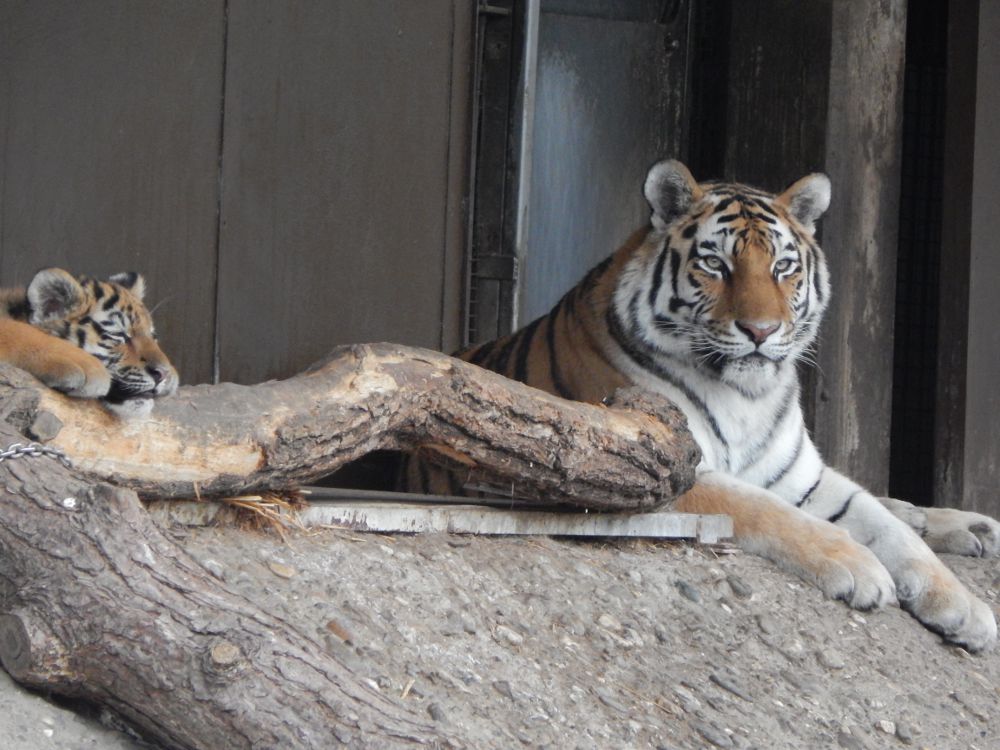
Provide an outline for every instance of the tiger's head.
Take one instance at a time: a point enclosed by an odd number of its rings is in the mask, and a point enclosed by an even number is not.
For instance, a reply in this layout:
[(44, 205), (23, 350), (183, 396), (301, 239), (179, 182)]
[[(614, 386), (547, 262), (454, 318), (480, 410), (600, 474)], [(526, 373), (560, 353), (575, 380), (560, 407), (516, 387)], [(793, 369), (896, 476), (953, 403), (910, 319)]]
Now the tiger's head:
[(53, 335), (72, 342), (104, 364), (111, 376), (112, 384), (105, 400), (112, 405), (170, 395), (176, 391), (179, 380), (176, 370), (158, 345), (151, 316), (142, 300), (145, 288), (144, 278), (135, 272), (113, 275), (106, 281), (74, 276), (58, 267), (38, 271), (25, 291), (30, 312), (27, 322)]
[(684, 165), (674, 160), (657, 163), (647, 176), (643, 192), (652, 209), (652, 229), (644, 246), (650, 249), (623, 272), (626, 280), (616, 292), (616, 305), (633, 322), (632, 331), (642, 331), (645, 346), (703, 371), (749, 394), (766, 390), (779, 369), (803, 356), (814, 339), (829, 297), (829, 282), (825, 259), (814, 237), (815, 224), (830, 204), (830, 180), (823, 174), (812, 174), (801, 179), (777, 196), (743, 185), (727, 183), (697, 183)]

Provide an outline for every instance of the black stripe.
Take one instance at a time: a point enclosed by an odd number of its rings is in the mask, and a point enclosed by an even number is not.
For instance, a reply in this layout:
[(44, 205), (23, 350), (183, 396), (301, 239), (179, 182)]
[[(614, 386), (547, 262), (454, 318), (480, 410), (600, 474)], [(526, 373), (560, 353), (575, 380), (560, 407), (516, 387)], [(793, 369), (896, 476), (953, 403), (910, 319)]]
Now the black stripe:
[[(752, 457), (747, 462), (737, 473), (744, 471), (757, 463), (766, 449), (768, 448), (774, 433), (782, 422), (789, 412), (793, 403), (797, 403), (799, 394), (797, 380), (793, 380), (786, 389), (781, 405), (775, 412), (771, 422), (764, 434), (756, 439), (753, 450)], [(748, 397), (750, 401), (757, 399)], [(747, 396), (741, 391), (741, 395)]]
[(118, 304), (120, 300), (120, 294), (116, 291), (102, 304), (102, 309), (106, 311), (109, 310)]
[(26, 321), (30, 320), (32, 310), (29, 302), (26, 296), (24, 298), (9, 302), (7, 308), (8, 315), (15, 320)]
[(527, 327), (521, 331), (520, 336), (521, 339), (518, 346), (513, 374), (513, 379), (523, 383), (528, 383), (528, 359), (530, 352), (531, 345), (538, 327), (545, 318), (543, 317), (535, 320)]
[(648, 297), (648, 301), (651, 308), (655, 308), (655, 301), (662, 284), (663, 269), (668, 249), (666, 244), (659, 254), (654, 267), (652, 282)]
[(590, 290), (598, 282), (599, 278), (606, 270), (612, 261), (613, 256), (610, 256), (589, 271), (577, 288), (581, 289), (585, 292)]
[(480, 366), (494, 371), (506, 375), (508, 371), (509, 361), (510, 354), (520, 338), (520, 333), (516, 333), (509, 336), (502, 346), (488, 359), (484, 359)]
[(820, 474), (816, 481), (795, 504), (796, 507), (800, 507), (806, 503), (811, 497), (815, 490), (816, 490), (822, 479), (825, 466), (820, 472)]
[(565, 295), (550, 314), (547, 322), (546, 341), (549, 359), (549, 369), (553, 387), (557, 395), (566, 398), (571, 398), (572, 394), (562, 377), (559, 365), (559, 359), (556, 351), (555, 330), (556, 323), (567, 299)]
[(796, 463), (800, 456), (804, 445), (805, 433), (804, 428), (800, 427), (799, 439), (795, 449), (791, 458), (779, 472), (779, 473), (764, 484), (765, 488), (769, 489), (782, 480)]
[(676, 249), (671, 248), (671, 275), (672, 293), (674, 298), (678, 298), (678, 278), (681, 259), (680, 254)]
[(776, 218), (777, 214), (771, 206), (766, 202), (762, 200), (752, 200), (753, 204), (765, 212)]
[(498, 339), (494, 339), (479, 346), (474, 349), (468, 354), (459, 352), (458, 356), (474, 364), (479, 365), (488, 358), (490, 354), (493, 350), (497, 343)]
[(839, 511), (835, 513), (827, 519), (831, 523), (835, 523), (841, 519), (847, 512), (852, 501), (855, 497), (863, 492), (861, 489), (850, 496), (845, 502)]
[(620, 319), (612, 305), (608, 307), (606, 318), (610, 334), (625, 354), (639, 366), (680, 390), (695, 408), (699, 410), (708, 422), (713, 433), (728, 453), (730, 445), (723, 435), (717, 422), (703, 401), (695, 394), (678, 378), (661, 366), (646, 352), (640, 349), (636, 342), (625, 333)]

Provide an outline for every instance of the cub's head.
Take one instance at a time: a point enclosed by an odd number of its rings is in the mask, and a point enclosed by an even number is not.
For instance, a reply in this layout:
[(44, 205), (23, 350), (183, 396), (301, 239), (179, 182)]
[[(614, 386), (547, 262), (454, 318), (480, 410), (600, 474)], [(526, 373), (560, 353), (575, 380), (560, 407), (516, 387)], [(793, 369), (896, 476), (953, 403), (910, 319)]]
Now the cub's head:
[(113, 405), (135, 399), (147, 399), (173, 394), (179, 385), (177, 372), (157, 343), (151, 316), (143, 302), (144, 279), (136, 273), (117, 274), (104, 281), (74, 276), (60, 268), (49, 268), (38, 272), (27, 287), (27, 295), (31, 324), (56, 336), (72, 342), (102, 362), (110, 373), (113, 385), (105, 399)]
[(830, 180), (823, 174), (812, 174), (801, 179), (777, 196), (738, 184), (716, 183), (697, 184), (685, 166), (673, 160), (655, 164), (646, 178), (644, 193), (652, 209), (652, 229), (647, 246), (652, 248), (631, 286), (643, 291), (631, 304), (635, 307), (646, 303), (646, 343), (656, 349), (684, 359), (742, 390), (760, 392), (783, 364), (802, 356), (814, 338), (830, 292), (825, 258), (814, 238), (815, 224), (830, 204)]

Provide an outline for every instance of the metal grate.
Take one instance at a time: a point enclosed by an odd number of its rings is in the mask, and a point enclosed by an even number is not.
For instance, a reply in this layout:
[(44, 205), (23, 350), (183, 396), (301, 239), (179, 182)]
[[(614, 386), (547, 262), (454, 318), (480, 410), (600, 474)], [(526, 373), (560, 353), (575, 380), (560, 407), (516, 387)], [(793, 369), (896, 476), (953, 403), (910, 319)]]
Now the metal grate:
[(894, 340), (894, 361), (889, 494), (923, 505), (933, 505), (934, 434), (942, 200), (946, 58), (947, 3), (927, 3), (912, 0), (909, 4), (905, 75), (898, 260)]

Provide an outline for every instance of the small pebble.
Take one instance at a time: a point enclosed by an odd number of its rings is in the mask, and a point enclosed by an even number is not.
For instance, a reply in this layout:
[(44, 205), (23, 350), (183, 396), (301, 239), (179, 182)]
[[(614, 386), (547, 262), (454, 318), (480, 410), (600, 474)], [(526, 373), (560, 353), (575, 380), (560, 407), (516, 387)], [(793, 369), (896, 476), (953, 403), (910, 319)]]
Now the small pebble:
[(860, 741), (855, 737), (843, 731), (838, 734), (838, 745), (846, 750), (864, 750), (864, 747)]
[(707, 741), (711, 744), (717, 747), (726, 749), (734, 747), (732, 739), (722, 731), (716, 729), (710, 725), (699, 722), (692, 722), (693, 728)]
[(896, 726), (894, 722), (890, 720), (883, 720), (875, 721), (875, 728), (889, 735), (895, 735), (896, 731)]
[(497, 692), (513, 701), (516, 700), (511, 686), (509, 682), (505, 680), (500, 680), (492, 682), (492, 686)]
[(756, 619), (759, 627), (765, 634), (770, 635), (776, 632), (779, 628), (779, 624), (776, 619), (769, 615), (765, 614), (759, 614)]
[(700, 603), (701, 599), (700, 592), (691, 584), (681, 579), (676, 579), (675, 584), (682, 596), (695, 603)]
[(742, 699), (750, 703), (754, 702), (752, 697), (746, 691), (741, 688), (728, 676), (716, 673), (709, 674), (709, 680), (725, 690)]
[(670, 636), (668, 631), (660, 624), (656, 624), (654, 627), (654, 634), (658, 642), (666, 644), (670, 642)]
[(269, 569), (276, 575), (285, 579), (290, 579), (296, 575), (296, 570), (292, 567), (283, 563), (273, 561), (269, 561), (268, 564)]
[(820, 664), (828, 669), (836, 670), (843, 669), (846, 664), (844, 657), (837, 651), (833, 649), (824, 649), (817, 652), (817, 659)]
[(511, 645), (521, 645), (525, 638), (519, 633), (512, 629), (504, 625), (498, 625), (495, 629), (495, 635), (501, 640)]
[(911, 744), (914, 736), (913, 728), (907, 723), (903, 721), (896, 721), (896, 737), (905, 744)]
[(428, 713), (434, 720), (439, 722), (444, 720), (445, 716), (445, 713), (439, 704), (435, 703), (431, 703), (427, 708)]
[(622, 627), (621, 622), (611, 615), (606, 613), (599, 615), (596, 623), (603, 628), (616, 632), (621, 631)]
[(217, 561), (213, 559), (207, 559), (202, 562), (203, 567), (205, 567), (212, 576), (220, 580), (226, 580), (226, 575), (224, 567)]
[(731, 572), (730, 574), (726, 575), (726, 579), (735, 596), (742, 599), (747, 599), (751, 597), (753, 593), (752, 588), (740, 578)]

